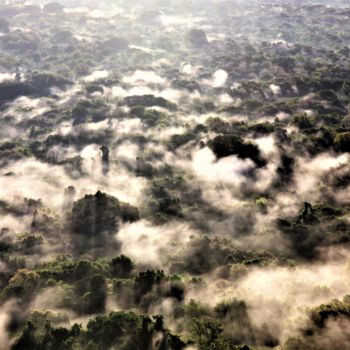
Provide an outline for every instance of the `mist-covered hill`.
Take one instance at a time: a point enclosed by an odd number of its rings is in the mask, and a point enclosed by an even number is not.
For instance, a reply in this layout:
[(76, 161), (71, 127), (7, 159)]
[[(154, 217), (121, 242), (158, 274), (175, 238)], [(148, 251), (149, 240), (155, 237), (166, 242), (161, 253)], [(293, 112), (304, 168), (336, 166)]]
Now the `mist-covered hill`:
[(350, 350), (350, 2), (302, 1), (119, 0), (13, 1), (0, 2), (0, 350), (309, 350)]

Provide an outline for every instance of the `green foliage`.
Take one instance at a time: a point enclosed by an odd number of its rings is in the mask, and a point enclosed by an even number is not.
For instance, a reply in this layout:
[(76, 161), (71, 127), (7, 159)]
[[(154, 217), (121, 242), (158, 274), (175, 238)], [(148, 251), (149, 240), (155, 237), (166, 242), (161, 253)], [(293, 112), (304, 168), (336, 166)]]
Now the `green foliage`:
[(147, 109), (143, 106), (133, 106), (130, 111), (130, 115), (133, 116), (140, 118), (143, 123), (149, 127), (154, 127), (163, 123), (167, 121), (167, 119), (166, 114), (160, 112), (154, 109)]
[(341, 318), (345, 318), (350, 319), (350, 304), (338, 300), (334, 300), (327, 304), (323, 304), (315, 308), (310, 310), (310, 320), (317, 328), (321, 328), (325, 327), (327, 321), (332, 318), (334, 319)]
[(190, 319), (194, 319), (192, 318), (199, 319), (203, 317), (208, 316), (212, 313), (211, 312), (210, 309), (199, 302), (194, 301), (196, 300), (191, 299), (189, 303), (185, 305), (184, 309), (185, 313), (185, 315)]
[(18, 248), (25, 254), (33, 254), (40, 249), (40, 248), (44, 243), (44, 239), (42, 235), (32, 234), (23, 234), (18, 240)]
[(169, 148), (173, 150), (174, 150), (188, 143), (194, 139), (195, 139), (196, 135), (195, 134), (191, 132), (189, 132), (182, 134), (178, 134), (172, 135), (170, 140), (169, 143)]
[(117, 257), (112, 259), (110, 263), (111, 273), (113, 277), (117, 277), (124, 278), (129, 277), (134, 268), (134, 264), (131, 259), (123, 255)]
[(268, 122), (264, 122), (266, 123), (257, 123), (250, 126), (249, 127), (249, 131), (251, 131), (258, 135), (265, 135), (273, 133), (275, 130), (275, 126), (272, 124)]
[[(139, 96), (129, 96), (125, 98), (121, 101), (121, 105), (125, 105), (129, 107), (134, 107), (138, 106), (145, 107), (152, 107), (156, 106), (171, 110), (176, 110), (177, 106), (162, 97), (157, 97), (153, 95), (143, 95)], [(141, 110), (139, 107), (138, 111), (140, 112)]]
[(88, 237), (97, 237), (104, 233), (112, 233), (118, 230), (118, 221), (121, 220), (125, 222), (132, 222), (139, 219), (139, 214), (138, 209), (127, 204), (119, 202), (118, 199), (98, 191), (95, 195), (88, 195), (74, 203), (70, 219), (73, 232), (84, 235)]
[(180, 218), (183, 217), (183, 213), (180, 198), (176, 196), (176, 192), (181, 186), (183, 182), (183, 178), (177, 177), (175, 178), (166, 178), (162, 181), (152, 181), (151, 187), (149, 191), (151, 198), (148, 209), (153, 217), (158, 221), (162, 222), (166, 221), (170, 218), (176, 217)]
[(38, 291), (40, 284), (40, 280), (39, 276), (36, 272), (25, 269), (19, 269), (15, 274), (9, 281), (8, 285), (4, 289), (1, 294), (4, 299), (18, 298), (21, 300), (26, 301), (30, 300), (36, 291)]
[(233, 343), (230, 339), (226, 338), (223, 334), (223, 328), (218, 322), (206, 320), (201, 320), (194, 318), (190, 325), (190, 335), (193, 340), (195, 344), (197, 344), (200, 350), (238, 350), (240, 349), (245, 350), (249, 350), (249, 347), (245, 345), (243, 346), (238, 346)]
[(267, 265), (274, 262), (276, 258), (278, 262), (282, 263), (282, 259), (280, 260), (269, 253), (264, 251), (244, 250), (239, 249), (228, 240), (215, 237), (211, 239), (206, 236), (201, 236), (199, 237), (192, 237), (188, 246), (188, 255), (185, 255), (182, 267), (186, 272), (196, 275), (199, 275), (228, 264), (234, 264), (241, 263), (248, 266), (251, 265)]
[(154, 287), (159, 285), (164, 281), (166, 280), (166, 277), (163, 271), (158, 271), (148, 270), (144, 272), (141, 272), (136, 276), (135, 281), (135, 287), (137, 295), (137, 298), (151, 291)]
[(318, 94), (319, 94), (320, 99), (322, 99), (326, 100), (335, 104), (340, 104), (340, 103), (334, 91), (327, 89), (329, 90), (320, 90)]
[(4, 143), (0, 145), (0, 154), (2, 159), (17, 160), (26, 158), (32, 156), (31, 151), (23, 142), (19, 140), (20, 141), (9, 141)]
[(309, 117), (305, 114), (300, 114), (302, 115), (297, 115), (293, 117), (293, 123), (300, 129), (308, 129), (312, 127), (312, 123)]
[(194, 342), (198, 345), (201, 350), (219, 349), (219, 346), (221, 346), (220, 341), (221, 333), (223, 332), (223, 328), (216, 322), (204, 321), (196, 319), (193, 319), (190, 328), (190, 333), (193, 338)]
[[(344, 155), (332, 163), (327, 159), (350, 151), (349, 120), (350, 84), (349, 9), (336, 1), (329, 6), (321, 4), (278, 3), (270, 6), (220, 1), (213, 6), (207, 2), (158, 0), (150, 6), (122, 0), (117, 3), (123, 10), (117, 16), (112, 5), (106, 21), (105, 11), (91, 15), (72, 8), (65, 11), (60, 4), (29, 5), (23, 1), (8, 1), (0, 6), (0, 152), (2, 195), (0, 202), (0, 293), (2, 327), (1, 340), (17, 350), (179, 350), (193, 348), (200, 350), (243, 350), (272, 348), (307, 350), (344, 350), (348, 344), (349, 296), (301, 311), (309, 318), (292, 329), (294, 337), (281, 344), (290, 330), (286, 321), (296, 305), (300, 305), (298, 284), (284, 283), (291, 296), (286, 304), (263, 295), (260, 303), (250, 302), (254, 296), (245, 297), (239, 290), (251, 282), (250, 273), (277, 275), (283, 282), (292, 267), (301, 265), (308, 269), (328, 262), (328, 251), (342, 251), (350, 242), (349, 208), (346, 191), (350, 183), (350, 171)], [(140, 210), (102, 192), (75, 200), (74, 196), (96, 186), (129, 195), (138, 198)], [(198, 150), (208, 146), (218, 158), (203, 175), (190, 167)], [(102, 147), (102, 162), (110, 161), (110, 172), (98, 177), (89, 166), (88, 149)], [(337, 286), (304, 286), (303, 294), (324, 300), (338, 294)], [(232, 155), (251, 163), (248, 171), (225, 172), (223, 158)], [(185, 34), (176, 18), (199, 12), (200, 20), (190, 32)], [(294, 214), (298, 198), (317, 198), (318, 203), (299, 203), (301, 212)], [(215, 77), (219, 68), (228, 72), (223, 84), (216, 84)], [(27, 191), (44, 195), (42, 200), (21, 199)], [(142, 216), (145, 222), (126, 225), (123, 237), (117, 235), (120, 225), (137, 221)], [(64, 188), (75, 185), (68, 202), (64, 200)], [(156, 231), (142, 235), (143, 224), (154, 225)], [(160, 79), (137, 77), (145, 71), (159, 75)], [(133, 261), (120, 253), (135, 251), (138, 260)], [(68, 326), (73, 319), (84, 319), (84, 325)], [(152, 252), (142, 251), (145, 239), (152, 245)], [(215, 21), (221, 28), (210, 28), (210, 41), (205, 32)], [(109, 72), (107, 77), (99, 78), (97, 68)], [(260, 307), (269, 311), (252, 320)], [(267, 138), (272, 149), (259, 149)], [(136, 91), (153, 91), (147, 95), (132, 95)], [(307, 187), (309, 178), (317, 185), (311, 190)], [(166, 329), (167, 321), (171, 327), (180, 337)], [(245, 299), (224, 299), (236, 294)], [(121, 312), (106, 313), (113, 306)], [(212, 301), (202, 297), (203, 293), (213, 297)], [(220, 301), (215, 307), (211, 307), (213, 300)], [(61, 211), (60, 195), (65, 203)]]
[[(21, 350), (44, 350), (55, 349), (76, 350), (74, 349), (88, 350), (92, 349), (101, 350), (116, 347), (121, 350), (147, 350), (151, 348), (155, 350), (181, 350), (185, 348), (185, 344), (176, 336), (164, 329), (159, 317), (151, 318), (147, 316), (139, 316), (132, 312), (113, 312), (105, 316), (97, 316), (89, 321), (85, 330), (79, 325), (75, 324), (70, 329), (64, 328), (53, 328), (49, 320), (43, 324), (36, 319), (28, 322), (19, 335), (12, 349)], [(153, 340), (156, 336), (160, 340), (153, 348), (152, 344)]]
[(264, 197), (258, 197), (260, 198), (256, 199), (255, 204), (259, 207), (263, 208), (267, 206), (268, 204), (268, 199)]
[[(286, 219), (277, 219), (277, 225), (280, 230), (289, 237), (296, 251), (299, 255), (311, 258), (317, 256), (317, 248), (343, 241), (347, 237), (343, 237), (347, 226), (342, 220), (343, 211), (339, 208), (324, 204), (320, 204), (312, 206), (310, 203), (305, 202), (304, 207), (297, 217)], [(322, 232), (317, 228), (322, 227)]]

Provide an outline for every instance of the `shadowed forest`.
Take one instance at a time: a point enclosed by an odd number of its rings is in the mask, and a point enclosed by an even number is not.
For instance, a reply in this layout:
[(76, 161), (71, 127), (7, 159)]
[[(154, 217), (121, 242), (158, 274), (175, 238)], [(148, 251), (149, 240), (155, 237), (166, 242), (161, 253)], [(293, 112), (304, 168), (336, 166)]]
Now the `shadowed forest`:
[(62, 0), (54, 3), (43, 0), (1, 0), (0, 5), (0, 350), (350, 350), (350, 1), (166, 0)]

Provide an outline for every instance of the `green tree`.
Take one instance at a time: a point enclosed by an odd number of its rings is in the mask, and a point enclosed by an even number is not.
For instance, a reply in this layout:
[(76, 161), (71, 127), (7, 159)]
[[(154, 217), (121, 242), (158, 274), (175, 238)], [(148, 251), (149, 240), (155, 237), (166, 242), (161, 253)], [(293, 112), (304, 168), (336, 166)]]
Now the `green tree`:
[(111, 273), (113, 277), (119, 277), (124, 278), (130, 276), (130, 274), (134, 268), (134, 264), (133, 264), (132, 260), (124, 255), (122, 255), (112, 259), (110, 263)]

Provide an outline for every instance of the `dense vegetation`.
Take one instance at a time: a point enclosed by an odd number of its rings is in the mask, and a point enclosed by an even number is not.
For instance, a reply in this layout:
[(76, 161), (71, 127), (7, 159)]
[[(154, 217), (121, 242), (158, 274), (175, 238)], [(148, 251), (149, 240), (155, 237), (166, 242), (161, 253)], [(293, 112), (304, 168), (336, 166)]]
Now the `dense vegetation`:
[(345, 1), (273, 1), (155, 0), (143, 2), (135, 0), (62, 0), (58, 2), (9, 0), (0, 3), (0, 349), (33, 350), (264, 350), (341, 350), (350, 348), (350, 38), (349, 3)]

